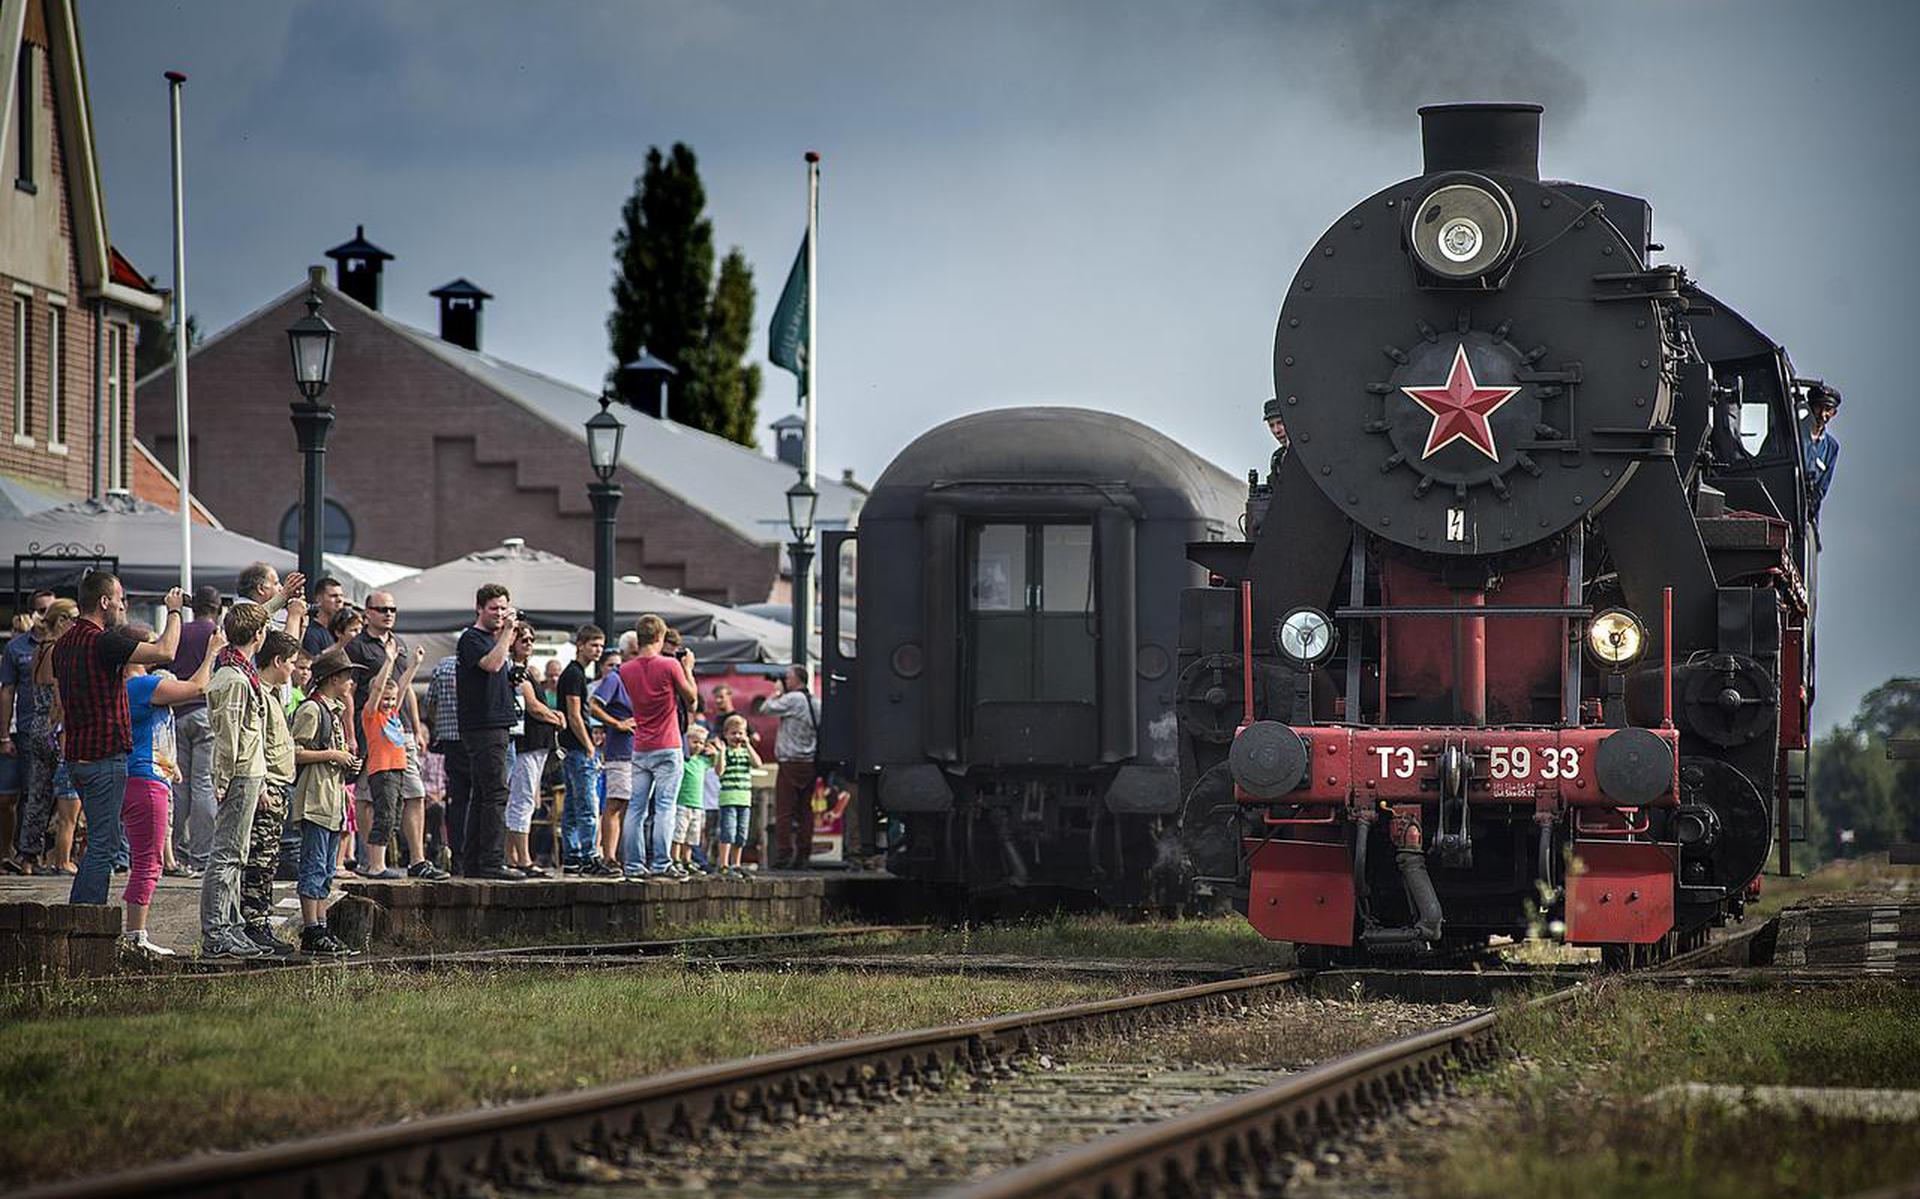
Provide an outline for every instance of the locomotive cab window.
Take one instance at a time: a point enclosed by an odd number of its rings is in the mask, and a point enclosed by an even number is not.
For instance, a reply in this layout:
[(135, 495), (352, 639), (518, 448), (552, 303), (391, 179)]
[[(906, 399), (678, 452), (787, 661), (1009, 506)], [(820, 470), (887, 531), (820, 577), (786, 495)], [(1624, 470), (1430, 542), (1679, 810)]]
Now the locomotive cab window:
[(1094, 702), (1096, 681), (1096, 628), (1092, 528), (1087, 524), (1037, 523), (1007, 524), (985, 523), (974, 526), (968, 541), (969, 653), (975, 703)]

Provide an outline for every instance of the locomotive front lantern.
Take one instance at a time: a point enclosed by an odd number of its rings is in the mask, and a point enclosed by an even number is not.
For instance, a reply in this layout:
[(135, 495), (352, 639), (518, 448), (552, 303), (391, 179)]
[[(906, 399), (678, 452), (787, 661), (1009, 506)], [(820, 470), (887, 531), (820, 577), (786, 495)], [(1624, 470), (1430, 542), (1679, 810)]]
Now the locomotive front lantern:
[(1512, 203), (1500, 187), (1489, 180), (1473, 177), (1471, 181), (1454, 181), (1435, 188), (1416, 208), (1409, 237), (1415, 256), (1425, 269), (1442, 279), (1458, 283), (1478, 279), (1503, 263), (1514, 243), (1514, 221)]
[(1623, 669), (1637, 660), (1645, 648), (1646, 638), (1644, 626), (1631, 612), (1617, 608), (1605, 611), (1596, 616), (1589, 626), (1587, 636), (1588, 649), (1599, 663), (1613, 669)]
[(1333, 626), (1326, 614), (1315, 608), (1303, 606), (1287, 613), (1275, 629), (1275, 643), (1281, 654), (1298, 668), (1311, 669), (1323, 664), (1335, 651), (1337, 639)]

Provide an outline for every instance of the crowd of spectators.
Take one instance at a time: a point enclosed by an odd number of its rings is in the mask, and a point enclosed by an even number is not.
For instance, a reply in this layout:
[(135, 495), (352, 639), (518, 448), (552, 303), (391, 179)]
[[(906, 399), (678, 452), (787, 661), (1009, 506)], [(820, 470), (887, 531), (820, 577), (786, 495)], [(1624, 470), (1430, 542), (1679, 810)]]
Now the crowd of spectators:
[[(511, 881), (548, 874), (536, 860), (535, 815), (546, 810), (554, 865), (565, 874), (673, 883), (707, 873), (744, 876), (758, 738), (722, 684), (703, 711), (692, 653), (658, 615), (643, 616), (610, 651), (606, 632), (590, 624), (574, 630), (569, 661), (535, 666), (536, 632), (497, 583), (478, 589), (473, 623), (423, 678), (424, 702), (412, 686), (426, 654), (402, 640), (394, 596), (377, 590), (356, 608), (337, 579), (319, 578), (306, 599), (303, 577), (257, 562), (238, 578), (232, 604), (212, 585), (166, 595), (159, 630), (128, 620), (124, 587), (109, 571), (88, 573), (75, 601), (35, 592), (0, 654), (0, 835), (6, 872), (71, 876), (70, 902), (106, 904), (113, 874), (124, 873), (125, 949), (153, 959), (176, 954), (149, 933), (148, 910), (162, 875), (199, 880), (201, 957), (351, 953), (326, 927), (326, 906), (342, 871), (380, 880), (471, 878)], [(811, 841), (818, 710), (803, 667), (792, 669), (763, 711), (778, 717), (774, 866), (805, 866)], [(300, 906), (298, 949), (275, 932), (273, 885), (284, 847)], [(73, 861), (77, 829), (85, 850)]]

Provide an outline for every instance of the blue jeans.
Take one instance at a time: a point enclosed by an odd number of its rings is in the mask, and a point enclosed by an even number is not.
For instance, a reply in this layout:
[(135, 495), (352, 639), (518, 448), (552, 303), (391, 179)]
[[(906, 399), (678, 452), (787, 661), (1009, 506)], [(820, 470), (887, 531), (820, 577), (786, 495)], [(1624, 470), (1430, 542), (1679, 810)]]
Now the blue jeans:
[(724, 805), (717, 810), (718, 817), (717, 836), (720, 843), (743, 847), (748, 843), (752, 809), (750, 804), (736, 805)]
[(565, 794), (561, 825), (563, 865), (584, 865), (597, 855), (598, 792), (597, 787), (598, 762), (594, 754), (570, 748), (564, 752), (563, 767)]
[(115, 859), (121, 850), (124, 838), (121, 814), (127, 776), (126, 755), (120, 754), (95, 761), (70, 763), (69, 772), (79, 792), (87, 827), (86, 849), (70, 892), (70, 903), (106, 904)]
[[(684, 760), (681, 749), (673, 748), (637, 753), (632, 761), (632, 791), (622, 835), (622, 857), (627, 875), (642, 873), (638, 865), (645, 859), (648, 869), (656, 873), (665, 871), (669, 864), (669, 846), (673, 830), (679, 785), (684, 768)], [(648, 848), (648, 853), (642, 854), (643, 834)]]
[(341, 831), (327, 829), (303, 819), (299, 824), (301, 838), (297, 890), (299, 897), (323, 902), (328, 896), (333, 878), (338, 844), (342, 835)]

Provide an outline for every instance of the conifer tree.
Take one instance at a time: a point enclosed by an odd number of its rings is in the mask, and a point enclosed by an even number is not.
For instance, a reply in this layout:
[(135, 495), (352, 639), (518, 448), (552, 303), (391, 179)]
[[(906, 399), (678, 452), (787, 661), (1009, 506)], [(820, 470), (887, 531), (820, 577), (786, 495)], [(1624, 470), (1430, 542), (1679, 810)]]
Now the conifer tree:
[(621, 225), (614, 237), (615, 267), (608, 331), (615, 365), (633, 360), (642, 348), (678, 369), (668, 415), (674, 420), (751, 446), (757, 421), (758, 367), (745, 361), (750, 347), (755, 297), (751, 269), (736, 246), (722, 262), (717, 283), (714, 277), (714, 240), (694, 151), (677, 142), (666, 155), (651, 147), (644, 170), (623, 207)]

